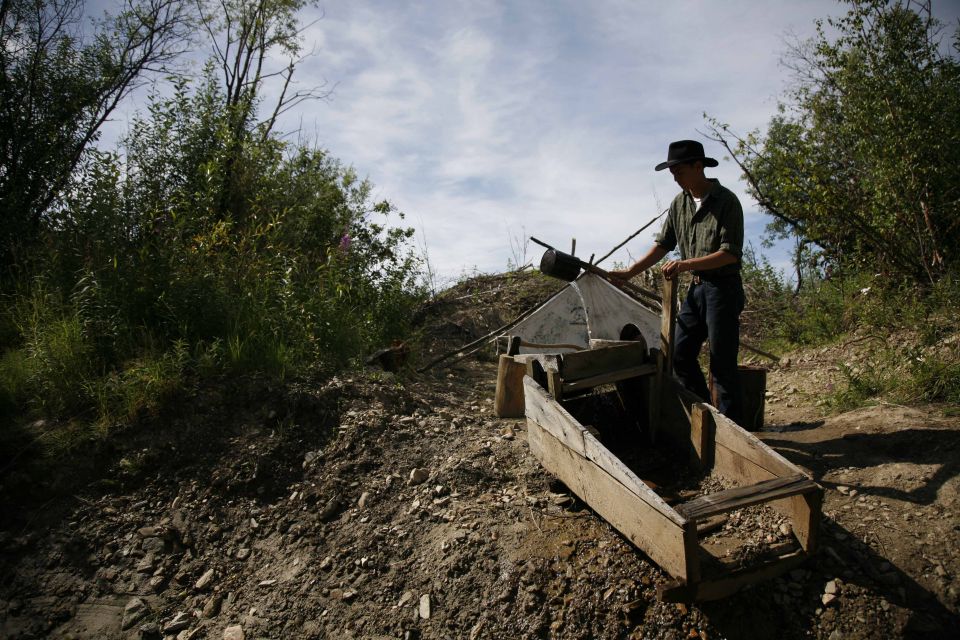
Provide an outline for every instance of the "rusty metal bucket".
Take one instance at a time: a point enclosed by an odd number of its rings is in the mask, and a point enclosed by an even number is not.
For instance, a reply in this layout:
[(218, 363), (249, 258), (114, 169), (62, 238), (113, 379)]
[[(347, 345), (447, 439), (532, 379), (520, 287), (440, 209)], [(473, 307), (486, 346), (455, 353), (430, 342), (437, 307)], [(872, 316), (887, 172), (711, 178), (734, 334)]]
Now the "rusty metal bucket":
[(543, 254), (540, 265), (540, 271), (550, 276), (569, 282), (575, 280), (580, 274), (582, 262), (578, 258), (551, 248)]

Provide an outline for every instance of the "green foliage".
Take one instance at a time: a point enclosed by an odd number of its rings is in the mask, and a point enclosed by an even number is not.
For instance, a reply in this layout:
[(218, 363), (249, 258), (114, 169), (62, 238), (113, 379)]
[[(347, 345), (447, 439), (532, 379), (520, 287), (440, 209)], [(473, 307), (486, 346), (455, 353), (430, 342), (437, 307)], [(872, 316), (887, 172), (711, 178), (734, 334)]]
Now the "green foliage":
[(744, 250), (742, 269), (747, 305), (742, 319), (744, 335), (772, 350), (778, 350), (826, 343), (853, 327), (855, 320), (845, 311), (850, 305), (850, 292), (856, 290), (855, 280), (825, 279), (815, 275), (807, 278), (799, 291), (795, 291), (785, 282), (783, 274), (772, 267), (766, 257), (758, 256), (751, 245)]
[(842, 384), (824, 399), (827, 408), (842, 411), (879, 401), (913, 404), (920, 402), (960, 403), (960, 322), (955, 311), (960, 300), (960, 281), (954, 273), (948, 272), (929, 289), (916, 288), (908, 279), (896, 281), (874, 275), (836, 274), (829, 278), (812, 274), (796, 292), (784, 284), (782, 277), (762, 258), (757, 258), (750, 246), (744, 252), (743, 274), (749, 302), (743, 317), (743, 331), (746, 338), (775, 353), (824, 346), (844, 359), (841, 363)]
[[(799, 233), (803, 239), (818, 244), (828, 264), (903, 277), (928, 286), (960, 262), (960, 225), (956, 224), (960, 210), (960, 119), (960, 31), (955, 32), (952, 51), (937, 36), (939, 27), (926, 6), (883, 0), (850, 0), (847, 16), (827, 21), (837, 35), (833, 38), (819, 21), (817, 37), (791, 50), (786, 63), (795, 73), (795, 82), (763, 136), (757, 132), (740, 141), (734, 150), (750, 184), (751, 193), (775, 219), (770, 229), (776, 234)], [(714, 131), (722, 140), (728, 129), (714, 121)]]
[(855, 366), (845, 366), (841, 369), (847, 384), (825, 398), (827, 406), (836, 411), (849, 410), (882, 400), (899, 403), (912, 404), (920, 402), (942, 402), (954, 404), (960, 403), (960, 351), (955, 349), (944, 352), (925, 353), (930, 349), (913, 348), (905, 350), (900, 348), (888, 347), (875, 351), (866, 363)]
[(90, 152), (78, 168), (73, 186), (43, 218), (40, 232), (45, 250), (36, 254), (0, 322), (4, 349), (0, 367), (0, 405), (20, 426), (41, 417), (55, 425), (42, 438), (53, 449), (69, 448), (88, 438), (104, 438), (118, 427), (159, 412), (205, 377), (248, 374), (276, 379), (328, 373), (353, 363), (370, 351), (405, 335), (420, 297), (418, 264), (409, 247), (412, 230), (390, 224), (402, 216), (389, 202), (373, 200), (371, 184), (322, 150), (288, 145), (249, 118), (240, 131), (225, 87), (212, 64), (198, 82), (177, 81), (170, 96), (152, 95), (144, 114), (133, 119), (121, 153)]
[(164, 66), (177, 52), (182, 43), (189, 4), (162, 0), (127, 3), (124, 10), (95, 24), (92, 36), (85, 39), (80, 24), (84, 11), (84, 0), (4, 0), (0, 6), (0, 151), (0, 285), (10, 286), (11, 275), (25, 276), (25, 265), (43, 232), (44, 216), (62, 193), (102, 125), (125, 95), (140, 82), (144, 71)]

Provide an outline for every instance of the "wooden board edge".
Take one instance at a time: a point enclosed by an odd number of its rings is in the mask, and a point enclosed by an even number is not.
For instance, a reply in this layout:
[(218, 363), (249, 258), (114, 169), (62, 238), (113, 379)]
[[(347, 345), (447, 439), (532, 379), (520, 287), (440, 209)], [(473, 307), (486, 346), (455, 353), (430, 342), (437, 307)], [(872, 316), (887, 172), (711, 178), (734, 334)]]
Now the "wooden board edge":
[(563, 354), (561, 370), (565, 379), (575, 380), (592, 377), (614, 370), (629, 368), (645, 362), (647, 355), (645, 343), (637, 341), (576, 352)]
[(811, 478), (809, 473), (801, 469), (777, 452), (755, 435), (745, 430), (714, 407), (683, 387), (676, 378), (670, 376), (665, 386), (669, 387), (665, 393), (676, 394), (688, 416), (692, 413), (693, 407), (699, 404), (710, 413), (715, 425), (715, 442), (748, 459), (755, 464), (766, 469), (775, 476), (783, 476), (801, 474)]
[(573, 451), (582, 457), (586, 457), (584, 441), (585, 435), (589, 435), (582, 425), (548, 394), (544, 387), (531, 377), (526, 375), (523, 382), (524, 386), (525, 414), (528, 420), (534, 420)]
[(663, 516), (681, 527), (687, 526), (689, 520), (678, 513), (671, 507), (662, 498), (611, 452), (591, 433), (587, 432), (584, 437), (585, 453), (586, 458), (603, 469), (609, 475), (626, 487), (625, 488)]
[(722, 599), (731, 595), (750, 585), (776, 577), (802, 564), (809, 558), (810, 554), (801, 549), (762, 564), (750, 567), (724, 575), (695, 582), (685, 583), (679, 580), (667, 582), (657, 586), (658, 601), (666, 602), (698, 602)]

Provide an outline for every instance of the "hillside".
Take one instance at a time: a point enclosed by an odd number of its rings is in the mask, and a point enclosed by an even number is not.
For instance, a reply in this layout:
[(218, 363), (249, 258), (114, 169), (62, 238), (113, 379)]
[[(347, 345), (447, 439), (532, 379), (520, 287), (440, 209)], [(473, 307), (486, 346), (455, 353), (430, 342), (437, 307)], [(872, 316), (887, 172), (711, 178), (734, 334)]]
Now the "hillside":
[[(830, 372), (846, 354), (840, 349), (789, 354), (769, 371), (767, 425), (759, 435), (791, 460), (810, 470), (825, 489), (822, 553), (800, 569), (719, 602), (692, 606), (657, 603), (654, 588), (666, 575), (543, 471), (527, 450), (524, 421), (497, 419), (492, 413), (496, 365), (488, 350), (417, 375), (411, 369), (506, 322), (562, 285), (530, 273), (475, 277), (449, 290), (421, 312), (422, 338), (407, 367), (398, 374), (369, 369), (328, 379), (319, 385), (266, 388), (249, 397), (233, 397), (226, 388), (190, 398), (191, 408), (159, 434), (144, 433), (93, 483), (75, 488), (70, 495), (8, 513), (0, 537), (0, 635), (6, 638), (584, 638), (883, 638), (948, 637), (956, 621), (960, 599), (954, 580), (960, 570), (957, 461), (960, 419), (950, 407), (883, 405), (825, 417), (817, 405)], [(749, 544), (785, 535), (777, 520), (756, 520), (747, 511), (731, 513), (730, 524)]]

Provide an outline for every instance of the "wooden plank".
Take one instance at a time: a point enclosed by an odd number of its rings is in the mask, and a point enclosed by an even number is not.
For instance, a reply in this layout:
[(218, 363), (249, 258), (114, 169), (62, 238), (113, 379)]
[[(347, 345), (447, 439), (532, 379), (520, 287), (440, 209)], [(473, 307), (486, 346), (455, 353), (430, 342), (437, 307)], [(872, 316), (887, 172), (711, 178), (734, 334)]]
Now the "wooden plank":
[(633, 493), (594, 462), (578, 455), (556, 438), (534, 419), (530, 418), (528, 413), (528, 439), (531, 451), (547, 470), (558, 478), (587, 504), (669, 574), (685, 581), (697, 578), (699, 557), (687, 555), (684, 543), (685, 529), (692, 529), (695, 538), (696, 531), (694, 522), (681, 527)]
[(699, 540), (696, 523), (691, 520), (688, 525), (683, 528), (683, 538), (684, 552), (687, 565), (687, 574), (686, 579), (688, 584), (697, 583), (701, 578), (700, 549)]
[[(726, 447), (770, 472), (771, 476), (786, 476), (803, 472), (757, 437), (742, 428), (705, 401), (681, 386), (678, 381), (672, 378), (670, 388), (663, 394), (667, 399), (671, 394), (675, 394), (690, 420), (694, 405), (700, 403), (711, 414), (716, 428), (715, 439), (717, 445)], [(737, 477), (724, 474), (720, 468), (716, 470), (732, 481), (737, 481)], [(678, 421), (679, 415), (675, 412), (668, 418)]]
[(534, 420), (545, 430), (571, 450), (602, 468), (608, 474), (633, 494), (646, 503), (663, 517), (673, 522), (678, 526), (685, 526), (686, 520), (678, 515), (657, 493), (638, 477), (600, 442), (588, 429), (584, 427), (561, 406), (546, 394), (542, 387), (530, 378), (524, 378), (524, 387), (527, 417)]
[(572, 382), (580, 379), (593, 377), (610, 371), (624, 369), (637, 366), (645, 362), (647, 353), (645, 344), (641, 341), (637, 341), (618, 345), (564, 354), (560, 370), (564, 379)]
[(535, 361), (543, 354), (537, 354), (531, 353), (529, 354), (520, 354), (513, 356), (514, 361), (528, 366), (531, 361)]
[[(632, 340), (619, 340), (609, 339), (591, 338), (589, 341), (589, 347), (591, 350), (605, 348), (607, 347), (625, 345), (634, 344), (638, 341)], [(641, 341), (643, 338), (641, 334)]]
[[(594, 376), (578, 379), (572, 382), (563, 382), (563, 392), (577, 391), (590, 388), (604, 384), (608, 384), (623, 380), (656, 373), (656, 364), (644, 364), (642, 365), (611, 371)], [(565, 375), (563, 379), (567, 379)]]
[(650, 358), (657, 368), (655, 376), (647, 379), (648, 387), (648, 433), (651, 443), (655, 443), (657, 431), (661, 422), (661, 400), (663, 381), (663, 356), (661, 351), (657, 348), (650, 350)]
[(679, 515), (649, 484), (638, 477), (600, 442), (592, 433), (588, 433), (584, 438), (586, 458), (597, 465), (626, 488), (665, 518), (682, 527), (687, 524), (686, 519)]
[(673, 374), (673, 350), (675, 330), (675, 319), (677, 303), (677, 294), (678, 282), (676, 278), (670, 279), (665, 278), (663, 284), (661, 327), (661, 350), (664, 355), (665, 370), (669, 376)]
[(540, 360), (543, 366), (547, 381), (547, 387), (549, 391), (558, 402), (562, 399), (563, 392), (560, 371), (560, 361), (557, 355), (548, 354), (544, 356)]
[(738, 425), (711, 406), (703, 405), (708, 407), (714, 419), (716, 426), (716, 439), (717, 445), (726, 447), (777, 476), (785, 476), (803, 472), (756, 436), (746, 431)]
[(806, 552), (811, 554), (817, 552), (819, 545), (819, 536), (823, 495), (823, 490), (818, 488), (818, 490), (791, 498), (787, 502), (791, 517), (794, 534), (801, 546)]
[(816, 490), (817, 486), (813, 481), (801, 474), (784, 478), (776, 478), (744, 487), (738, 487), (699, 497), (676, 507), (676, 511), (686, 518), (694, 520), (703, 520), (715, 515), (745, 507)]
[(809, 555), (801, 549), (763, 563), (714, 578), (686, 584), (680, 581), (672, 581), (658, 586), (658, 599), (664, 602), (687, 602), (717, 600), (727, 597), (749, 585), (776, 577), (800, 565), (808, 559)]

